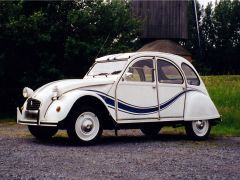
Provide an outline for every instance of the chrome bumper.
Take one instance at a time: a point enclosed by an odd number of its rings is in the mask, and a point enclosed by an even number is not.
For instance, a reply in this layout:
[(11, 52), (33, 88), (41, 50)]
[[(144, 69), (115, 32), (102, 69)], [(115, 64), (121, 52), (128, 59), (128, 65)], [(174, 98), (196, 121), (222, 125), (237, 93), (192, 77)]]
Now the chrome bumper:
[(19, 109), (18, 107), (17, 109), (17, 124), (31, 125), (40, 126), (54, 126), (54, 127), (58, 125), (58, 123), (54, 122), (48, 122), (40, 120), (39, 116), (40, 112), (39, 110), (33, 110), (29, 111), (27, 110), (22, 113)]

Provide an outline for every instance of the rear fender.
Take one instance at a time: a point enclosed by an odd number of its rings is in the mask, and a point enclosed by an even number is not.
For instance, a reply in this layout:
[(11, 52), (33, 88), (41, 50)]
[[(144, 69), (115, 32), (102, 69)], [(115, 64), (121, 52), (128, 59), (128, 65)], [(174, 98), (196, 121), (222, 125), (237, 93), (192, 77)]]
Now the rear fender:
[(186, 121), (201, 120), (205, 120), (221, 118), (214, 104), (208, 94), (203, 93), (199, 91), (193, 91), (188, 93), (187, 92), (186, 99), (184, 116), (184, 120)]

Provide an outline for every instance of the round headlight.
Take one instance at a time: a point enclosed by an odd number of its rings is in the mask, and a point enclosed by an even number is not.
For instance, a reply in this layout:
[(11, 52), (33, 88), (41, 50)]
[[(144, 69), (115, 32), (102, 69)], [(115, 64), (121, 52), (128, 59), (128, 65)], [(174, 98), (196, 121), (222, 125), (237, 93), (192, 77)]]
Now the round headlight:
[(33, 90), (27, 87), (26, 86), (23, 90), (23, 97), (27, 98), (31, 96), (32, 96), (33, 92)]

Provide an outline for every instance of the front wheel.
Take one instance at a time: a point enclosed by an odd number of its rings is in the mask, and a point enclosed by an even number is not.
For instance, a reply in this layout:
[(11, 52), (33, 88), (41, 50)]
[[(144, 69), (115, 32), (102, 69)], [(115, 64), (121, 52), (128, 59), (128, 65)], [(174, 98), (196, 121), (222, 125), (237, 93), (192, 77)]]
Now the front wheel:
[(199, 120), (195, 121), (187, 122), (186, 126), (185, 127), (186, 132), (187, 136), (188, 136), (192, 139), (197, 140), (204, 140), (208, 138), (210, 133), (211, 127), (211, 125), (208, 120)]
[(44, 140), (49, 139), (57, 133), (58, 129), (56, 127), (52, 127), (38, 126), (30, 126), (29, 124), (28, 128), (31, 134), (37, 138), (37, 139)]
[(87, 144), (95, 142), (101, 136), (102, 132), (102, 128), (100, 118), (100, 116), (93, 108), (88, 107), (81, 109), (77, 114), (79, 115), (74, 117), (73, 118), (68, 127), (67, 132), (70, 139), (71, 140), (75, 142), (83, 144)]

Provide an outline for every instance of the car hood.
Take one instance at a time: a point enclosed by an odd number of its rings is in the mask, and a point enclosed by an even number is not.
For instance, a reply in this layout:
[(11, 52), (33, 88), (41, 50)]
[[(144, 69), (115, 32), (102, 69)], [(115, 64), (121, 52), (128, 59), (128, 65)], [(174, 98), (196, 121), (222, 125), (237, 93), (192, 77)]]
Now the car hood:
[(35, 98), (40, 100), (52, 96), (52, 92), (55, 87), (57, 87), (60, 93), (60, 94), (64, 94), (66, 92), (76, 89), (88, 87), (98, 86), (103, 85), (112, 84), (115, 82), (116, 78), (117, 77), (94, 77), (96, 78), (77, 79), (71, 79), (55, 81), (47, 84), (43, 86), (36, 90), (32, 96), (32, 98)]

